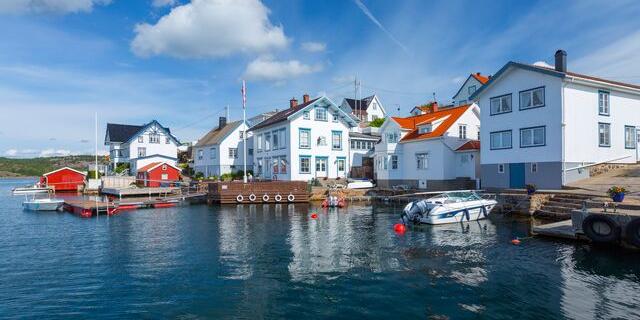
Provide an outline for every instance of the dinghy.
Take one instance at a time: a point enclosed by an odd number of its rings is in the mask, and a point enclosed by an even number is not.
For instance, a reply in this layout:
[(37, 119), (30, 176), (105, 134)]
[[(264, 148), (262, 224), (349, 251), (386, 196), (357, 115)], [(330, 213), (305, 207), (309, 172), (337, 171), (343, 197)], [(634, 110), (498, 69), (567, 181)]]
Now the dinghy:
[(38, 199), (34, 198), (34, 199), (23, 201), (23, 209), (31, 211), (62, 211), (63, 206), (65, 201), (61, 199), (51, 198), (42, 198)]

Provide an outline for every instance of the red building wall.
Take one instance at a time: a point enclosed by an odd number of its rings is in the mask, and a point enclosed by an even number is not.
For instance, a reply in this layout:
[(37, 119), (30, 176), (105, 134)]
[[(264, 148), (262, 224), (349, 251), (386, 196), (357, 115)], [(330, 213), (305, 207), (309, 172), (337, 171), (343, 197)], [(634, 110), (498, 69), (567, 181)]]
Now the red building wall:
[(43, 175), (41, 178), (41, 183), (45, 184), (53, 188), (57, 191), (77, 191), (79, 187), (84, 185), (85, 181), (85, 174), (77, 172), (68, 168), (64, 168), (64, 169)]
[[(167, 185), (166, 184), (170, 182), (178, 181), (180, 177), (180, 171), (173, 167), (168, 165), (161, 165), (146, 172), (138, 172), (137, 179), (138, 177), (139, 182), (143, 182), (144, 185), (148, 187), (159, 187), (163, 184)], [(167, 175), (163, 178), (163, 175)]]

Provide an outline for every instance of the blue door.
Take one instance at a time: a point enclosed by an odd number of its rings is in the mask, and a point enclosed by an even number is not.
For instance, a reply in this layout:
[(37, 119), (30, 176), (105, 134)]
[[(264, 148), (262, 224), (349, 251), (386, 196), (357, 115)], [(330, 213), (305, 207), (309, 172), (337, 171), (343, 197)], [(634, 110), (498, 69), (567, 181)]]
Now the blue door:
[(525, 188), (525, 163), (509, 163), (509, 188)]

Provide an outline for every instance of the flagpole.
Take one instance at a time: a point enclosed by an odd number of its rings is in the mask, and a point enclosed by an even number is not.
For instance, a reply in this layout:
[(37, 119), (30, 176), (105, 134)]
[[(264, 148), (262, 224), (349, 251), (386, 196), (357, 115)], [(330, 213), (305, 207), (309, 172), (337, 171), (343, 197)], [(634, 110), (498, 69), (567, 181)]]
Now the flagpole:
[(243, 154), (244, 152), (243, 160), (244, 174), (243, 178), (243, 182), (246, 183), (248, 182), (247, 175), (247, 170), (246, 166), (247, 160), (247, 148), (246, 143), (247, 133), (248, 135), (246, 128), (246, 85), (244, 79), (242, 82), (243, 108), (243, 124), (245, 127), (245, 129), (243, 133)]

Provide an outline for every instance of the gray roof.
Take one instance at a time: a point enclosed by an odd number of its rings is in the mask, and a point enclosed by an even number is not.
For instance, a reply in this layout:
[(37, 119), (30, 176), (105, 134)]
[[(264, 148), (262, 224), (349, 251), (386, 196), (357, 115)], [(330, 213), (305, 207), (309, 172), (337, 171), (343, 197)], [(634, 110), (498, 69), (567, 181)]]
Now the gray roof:
[(242, 121), (238, 120), (233, 122), (227, 123), (224, 127), (220, 128), (216, 127), (203, 136), (195, 145), (195, 147), (199, 147), (211, 145), (220, 143), (232, 132), (242, 124)]
[(352, 138), (362, 139), (375, 140), (377, 141), (380, 140), (380, 136), (378, 136), (367, 134), (356, 132), (349, 132), (349, 137)]
[(126, 142), (133, 136), (141, 130), (145, 126), (143, 126), (107, 123), (107, 131), (110, 142), (117, 142), (122, 143)]

